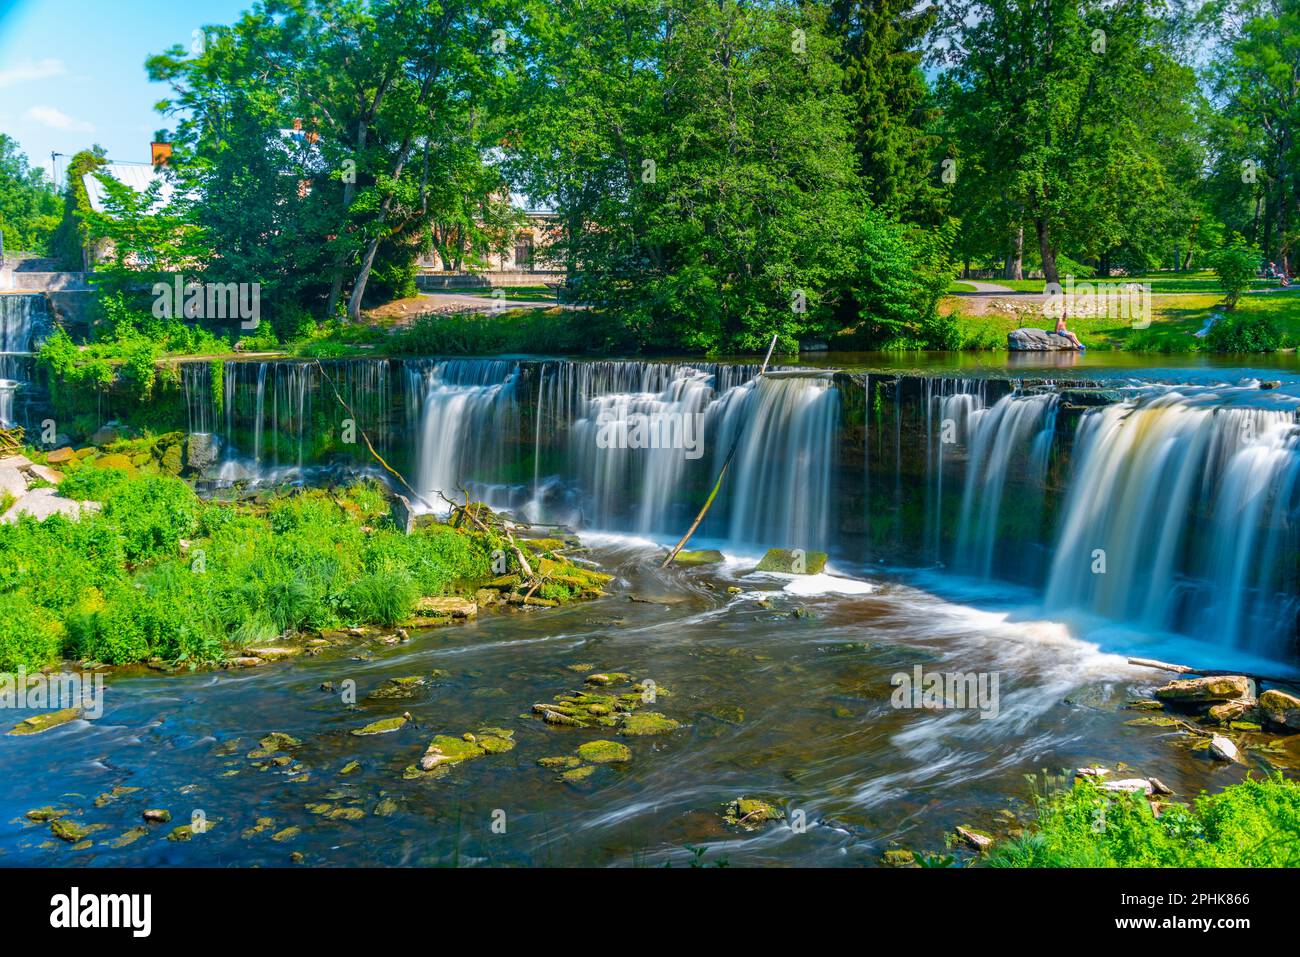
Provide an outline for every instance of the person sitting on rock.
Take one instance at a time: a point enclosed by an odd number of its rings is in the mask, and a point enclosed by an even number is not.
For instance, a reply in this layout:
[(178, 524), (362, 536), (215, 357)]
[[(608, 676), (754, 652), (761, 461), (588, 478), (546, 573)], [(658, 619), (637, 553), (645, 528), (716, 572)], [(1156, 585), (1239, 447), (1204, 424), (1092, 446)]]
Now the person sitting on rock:
[(1056, 322), (1055, 333), (1068, 339), (1075, 347), (1078, 351), (1085, 351), (1086, 348), (1074, 333), (1070, 331), (1066, 328), (1066, 313), (1063, 311), (1061, 316), (1058, 317)]

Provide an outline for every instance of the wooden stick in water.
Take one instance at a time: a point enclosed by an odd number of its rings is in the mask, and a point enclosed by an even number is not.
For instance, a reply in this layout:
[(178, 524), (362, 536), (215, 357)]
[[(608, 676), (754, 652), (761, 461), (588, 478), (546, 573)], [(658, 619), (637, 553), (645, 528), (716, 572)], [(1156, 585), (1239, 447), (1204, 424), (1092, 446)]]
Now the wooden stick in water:
[[(731, 446), (709, 495), (690, 527), (662, 563), (661, 567), (668, 567), (683, 548), (697, 529), (715, 499), (736, 452), (743, 430), (744, 423), (741, 423)], [(765, 374), (768, 365), (777, 340), (777, 334), (774, 334), (758, 377)]]

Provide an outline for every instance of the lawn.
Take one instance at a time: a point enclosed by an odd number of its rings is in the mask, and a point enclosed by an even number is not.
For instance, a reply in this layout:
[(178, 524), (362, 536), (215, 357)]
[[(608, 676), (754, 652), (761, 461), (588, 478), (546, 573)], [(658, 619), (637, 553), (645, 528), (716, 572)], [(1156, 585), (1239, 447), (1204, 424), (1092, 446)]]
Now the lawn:
[[(1103, 278), (1076, 279), (1074, 284), (1121, 284), (1133, 282), (1149, 284), (1153, 293), (1215, 292), (1219, 290), (1217, 276), (1208, 270), (1184, 273), (1161, 272), (1130, 276), (1115, 276)], [(1008, 280), (996, 278), (986, 281), (1020, 292), (1043, 293), (1045, 284), (1043, 279)], [(1254, 280), (1251, 287), (1259, 289), (1278, 288), (1275, 280)], [(970, 291), (968, 289), (958, 289), (953, 287), (965, 284), (956, 279), (948, 292)], [(1063, 286), (1067, 280), (1062, 276)]]
[[(1203, 328), (1213, 307), (1221, 303), (1222, 297), (1216, 292), (1155, 295), (1152, 300), (1152, 324), (1146, 329), (1135, 329), (1128, 320), (1103, 317), (1072, 317), (1068, 325), (1089, 348), (1160, 352), (1184, 352), (1198, 350), (1201, 341), (1192, 334)], [(959, 325), (966, 340), (1005, 343), (1005, 334), (1015, 328), (1029, 326), (1051, 329), (1055, 320), (1043, 315), (1039, 303), (1027, 303), (1013, 312), (989, 310), (985, 315), (960, 314)], [(1237, 306), (1237, 312), (1247, 316), (1273, 319), (1283, 333), (1285, 346), (1293, 347), (1300, 342), (1300, 293), (1281, 292), (1244, 295)], [(951, 308), (961, 314), (962, 299), (948, 299)]]

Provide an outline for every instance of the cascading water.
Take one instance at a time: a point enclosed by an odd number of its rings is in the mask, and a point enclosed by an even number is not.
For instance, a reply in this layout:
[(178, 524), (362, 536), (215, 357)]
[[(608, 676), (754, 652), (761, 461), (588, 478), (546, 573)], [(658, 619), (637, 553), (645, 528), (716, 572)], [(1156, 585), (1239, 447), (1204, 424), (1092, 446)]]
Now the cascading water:
[[(808, 370), (776, 370), (759, 379), (756, 366), (702, 363), (466, 360), (351, 360), (315, 363), (237, 361), (187, 366), (183, 377), (191, 430), (221, 435), (226, 480), (294, 481), (324, 461), (379, 473), (358, 435), (348, 446), (336, 386), (373, 442), (417, 486), (425, 508), (440, 508), (439, 491), (455, 497), (462, 488), (496, 508), (512, 509), (528, 520), (674, 539), (689, 525), (738, 434), (737, 456), (698, 537), (752, 552), (771, 547), (818, 549), (845, 560), (944, 566), (991, 582), (1010, 581), (1042, 590), (1045, 607), (1191, 635), (1278, 658), (1289, 658), (1296, 633), (1300, 439), (1294, 413), (1300, 399), (1251, 387), (1143, 388), (1124, 401), (1047, 383), (887, 375), (860, 377)], [(1105, 574), (1093, 573), (1096, 554), (1105, 554)]]
[(499, 483), (510, 483), (514, 477), (508, 474), (519, 445), (520, 409), (516, 393), (519, 376), (519, 364), (507, 361), (449, 360), (410, 362), (406, 366), (408, 421), (414, 430), (414, 486), (425, 500), (422, 504), (426, 508), (442, 508), (440, 493), (454, 500), (462, 487), (477, 499), (495, 498), (491, 491)]
[(1284, 409), (1256, 407), (1257, 389), (1167, 391), (1088, 412), (1079, 424), (1073, 472), (1046, 589), (1048, 608), (1077, 609), (1155, 629), (1176, 631), (1272, 657), (1289, 655), (1296, 626), (1297, 592), (1296, 568), (1300, 437), (1292, 399)]
[(1004, 505), (1013, 500), (1015, 519), (1033, 521), (1040, 515), (1045, 478), (1054, 435), (1058, 397), (1050, 392), (1030, 395), (1014, 394), (1003, 397), (990, 409), (973, 409), (968, 416), (968, 457), (958, 535), (956, 565), (963, 570), (987, 578), (994, 576), (995, 550), (1007, 556), (1001, 565), (1003, 574), (1025, 563), (1018, 560), (1038, 537), (1039, 529), (1009, 528), (1004, 522)]
[(0, 294), (0, 427), (11, 427), (17, 423), (17, 396), (30, 380), (30, 356), (42, 344), (50, 329), (50, 318), (47, 297), (42, 293), (16, 294)]

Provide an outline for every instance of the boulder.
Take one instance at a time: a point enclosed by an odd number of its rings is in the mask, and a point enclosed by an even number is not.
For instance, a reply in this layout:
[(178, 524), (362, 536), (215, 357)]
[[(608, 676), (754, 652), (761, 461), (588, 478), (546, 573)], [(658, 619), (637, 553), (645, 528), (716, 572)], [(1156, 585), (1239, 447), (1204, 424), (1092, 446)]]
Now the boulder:
[(476, 617), (478, 609), (476, 603), (471, 600), (454, 596), (444, 597), (434, 597), (426, 596), (419, 599), (415, 608), (416, 612), (422, 614), (435, 614), (448, 615), (458, 618), (471, 618)]
[(396, 528), (404, 534), (410, 535), (416, 527), (416, 514), (409, 499), (398, 493), (392, 493), (390, 504), (391, 517)]
[(695, 551), (683, 550), (674, 557), (673, 564), (686, 567), (721, 563), (725, 561), (725, 556), (718, 550), (699, 550)]
[(48, 463), (56, 465), (66, 462), (74, 458), (75, 454), (72, 448), (68, 446), (64, 446), (48, 453), (46, 457)]
[(27, 492), (27, 484), (23, 473), (14, 467), (0, 466), (0, 498), (7, 494), (11, 495), (16, 499), (21, 497)]
[(1209, 749), (1212, 755), (1217, 759), (1230, 762), (1236, 762), (1240, 760), (1240, 754), (1234, 743), (1229, 739), (1221, 735), (1216, 734), (1211, 737)]
[(818, 551), (806, 551), (791, 549), (769, 549), (756, 567), (755, 571), (817, 575), (824, 570), (827, 559), (827, 553)]
[(1270, 689), (1261, 695), (1258, 702), (1260, 711), (1272, 723), (1293, 730), (1300, 731), (1300, 698), (1275, 689)]
[(110, 421), (98, 429), (90, 438), (90, 444), (101, 447), (130, 436), (128, 428), (118, 421)]
[(41, 522), (54, 514), (61, 514), (74, 520), (87, 511), (97, 511), (100, 507), (100, 503), (91, 501), (79, 502), (57, 496), (55, 489), (47, 487), (30, 491), (17, 500), (13, 506), (0, 518), (0, 523), (14, 523), (20, 515), (29, 515)]
[(1166, 701), (1188, 704), (1242, 700), (1249, 701), (1253, 697), (1251, 683), (1247, 677), (1240, 675), (1216, 676), (1171, 681), (1155, 691), (1156, 697)]
[(1076, 351), (1076, 348), (1070, 340), (1053, 332), (1037, 328), (1023, 327), (1011, 331), (1007, 335), (1008, 351)]
[(197, 472), (201, 472), (216, 464), (218, 460), (220, 447), (220, 441), (217, 435), (210, 433), (194, 433), (189, 436), (185, 444), (185, 468)]
[(54, 485), (58, 485), (64, 479), (64, 474), (59, 471), (40, 464), (33, 464), (28, 470), (29, 473), (37, 478)]
[(1154, 788), (1150, 780), (1142, 778), (1134, 778), (1132, 779), (1123, 779), (1101, 784), (1101, 790), (1111, 792), (1141, 793), (1147, 795), (1151, 794)]

